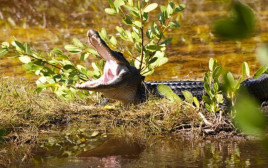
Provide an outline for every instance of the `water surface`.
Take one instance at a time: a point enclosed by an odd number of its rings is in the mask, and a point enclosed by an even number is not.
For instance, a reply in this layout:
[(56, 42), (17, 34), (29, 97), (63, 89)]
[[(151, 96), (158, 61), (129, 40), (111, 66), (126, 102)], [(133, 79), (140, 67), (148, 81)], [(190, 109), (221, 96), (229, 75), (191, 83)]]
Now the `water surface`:
[(101, 146), (94, 149), (101, 149), (104, 156), (100, 157), (99, 152), (95, 153), (97, 157), (93, 157), (96, 150), (87, 157), (59, 158), (47, 158), (45, 162), (41, 164), (44, 167), (51, 167), (49, 168), (58, 167), (82, 168), (93, 167), (118, 168), (122, 167), (126, 168), (147, 167), (163, 168), (162, 167), (172, 168), (185, 167), (268, 167), (268, 163), (267, 150), (266, 152), (261, 148), (257, 142), (250, 141), (228, 140), (191, 140), (183, 138), (158, 138), (148, 147), (141, 148), (126, 141), (123, 143), (129, 143), (128, 145), (113, 143), (115, 146), (119, 145), (118, 150), (122, 149), (122, 148), (129, 152), (120, 155), (116, 152), (112, 153), (110, 151), (111, 147), (107, 146), (106, 147)]
[[(216, 38), (212, 31), (212, 26), (213, 22), (221, 18), (227, 14), (230, 4), (228, 0), (203, 0), (197, 1), (191, 0), (177, 1), (186, 4), (186, 8), (184, 12), (180, 23), (181, 27), (175, 30), (169, 31), (166, 35), (173, 38), (172, 45), (168, 46), (167, 54), (169, 58), (169, 62), (161, 67), (157, 68), (155, 73), (151, 76), (147, 77), (147, 80), (168, 80), (191, 79), (203, 78), (203, 74), (208, 68), (208, 59), (211, 57), (216, 58), (222, 65), (235, 74), (241, 74), (242, 61), (247, 61), (253, 73), (260, 65), (256, 62), (255, 55), (255, 50), (258, 45), (268, 42), (268, 5), (266, 0), (244, 0), (255, 12), (257, 19), (257, 32), (250, 38), (239, 41), (226, 41)], [(103, 11), (105, 7), (108, 7), (107, 3), (100, 2), (95, 0), (91, 1), (45, 1), (36, 1), (33, 3), (25, 3), (13, 0), (14, 1), (5, 1), (4, 5), (1, 5), (0, 9), (0, 41), (9, 41), (15, 38), (20, 41), (25, 42), (30, 42), (35, 48), (47, 51), (55, 47), (63, 48), (65, 44), (70, 44), (74, 36), (84, 42), (87, 42), (86, 35), (87, 30), (91, 28), (99, 30), (103, 27), (107, 28), (108, 33), (115, 33), (115, 27), (120, 22), (120, 18), (106, 15)], [(0, 73), (5, 76), (25, 76), (25, 71), (21, 68), (20, 64), (17, 60), (2, 58), (0, 64)], [(86, 60), (85, 65), (90, 66), (90, 60)], [(78, 56), (72, 55), (73, 60), (78, 60)], [(163, 5), (166, 1), (157, 1)], [(120, 46), (119, 50), (125, 47)], [(155, 17), (152, 14), (151, 18)]]

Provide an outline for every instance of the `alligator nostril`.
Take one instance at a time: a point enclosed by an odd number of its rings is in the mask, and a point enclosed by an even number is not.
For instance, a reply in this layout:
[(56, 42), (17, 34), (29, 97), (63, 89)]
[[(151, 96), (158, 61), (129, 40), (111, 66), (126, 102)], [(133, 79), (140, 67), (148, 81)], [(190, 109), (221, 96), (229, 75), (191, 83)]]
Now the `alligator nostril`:
[(96, 31), (92, 29), (90, 29), (89, 31), (88, 29), (87, 36), (90, 37), (94, 35), (98, 34), (97, 31)]

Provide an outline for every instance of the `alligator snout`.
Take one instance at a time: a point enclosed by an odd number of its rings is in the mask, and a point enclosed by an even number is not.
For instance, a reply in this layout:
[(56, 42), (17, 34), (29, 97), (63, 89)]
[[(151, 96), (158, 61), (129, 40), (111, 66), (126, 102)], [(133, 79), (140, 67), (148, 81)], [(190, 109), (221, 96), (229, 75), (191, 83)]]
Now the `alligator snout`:
[(92, 29), (90, 29), (89, 31), (88, 29), (87, 35), (90, 39), (92, 36), (99, 36), (98, 32)]

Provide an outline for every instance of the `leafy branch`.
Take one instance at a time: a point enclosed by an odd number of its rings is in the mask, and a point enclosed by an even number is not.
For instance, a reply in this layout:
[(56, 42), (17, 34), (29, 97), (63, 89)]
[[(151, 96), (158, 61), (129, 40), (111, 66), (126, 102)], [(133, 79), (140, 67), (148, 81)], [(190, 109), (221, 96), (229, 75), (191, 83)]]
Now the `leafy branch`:
[[(141, 0), (134, 2), (131, 0), (116, 0), (114, 1), (108, 0), (110, 7), (105, 9), (105, 12), (110, 15), (119, 15), (123, 17), (122, 22), (125, 26), (123, 27), (125, 28), (117, 26), (116, 29), (121, 39), (127, 42), (133, 43), (134, 48), (138, 54), (133, 60), (134, 53), (128, 50), (125, 50), (124, 53), (128, 53), (129, 57), (131, 58), (130, 62), (138, 69), (140, 70), (141, 74), (145, 76), (149, 75), (153, 73), (155, 68), (164, 64), (168, 61), (168, 59), (165, 53), (166, 47), (171, 41), (171, 39), (166, 39), (164, 34), (167, 29), (179, 28), (179, 23), (175, 21), (178, 17), (177, 13), (184, 10), (185, 6), (181, 4), (177, 6), (174, 2), (169, 2), (167, 6), (160, 6), (160, 12), (159, 12), (157, 21), (150, 21), (149, 16), (151, 12), (156, 10), (159, 6), (157, 3), (149, 3), (149, 0)], [(103, 38), (107, 40), (106, 42), (114, 45), (114, 38), (102, 36)]]
[[(131, 58), (130, 63), (140, 70), (140, 73), (145, 76), (153, 73), (155, 68), (162, 65), (168, 61), (168, 59), (165, 53), (166, 47), (171, 41), (171, 39), (165, 39), (164, 33), (168, 28), (172, 29), (180, 26), (176, 21), (170, 21), (178, 19), (176, 13), (180, 12), (184, 9), (184, 5), (176, 5), (172, 2), (169, 2), (167, 6), (160, 6), (161, 11), (158, 15), (158, 21), (149, 21), (149, 13), (155, 10), (159, 5), (156, 3), (149, 3), (149, 0), (141, 0), (133, 2), (133, 0), (107, 0), (111, 7), (105, 9), (105, 12), (111, 15), (120, 15), (122, 18), (122, 22), (127, 28), (116, 26), (116, 29), (121, 39), (127, 42), (132, 43), (139, 56), (127, 49), (123, 50), (123, 54)], [(55, 48), (45, 54), (40, 51), (33, 50), (28, 43), (23, 44), (17, 41), (13, 41), (11, 44), (7, 42), (3, 42), (0, 51), (0, 58), (7, 54), (10, 56), (18, 58), (23, 64), (23, 66), (26, 70), (40, 77), (36, 82), (37, 86), (36, 90), (38, 93), (45, 89), (50, 89), (57, 95), (65, 99), (70, 99), (74, 98), (78, 95), (80, 97), (85, 97), (91, 92), (78, 90), (75, 88), (75, 84), (80, 82), (89, 80), (89, 77), (96, 79), (101, 76), (105, 61), (103, 59), (98, 62), (91, 62), (92, 71), (81, 65), (74, 65), (68, 56), (61, 49)], [(80, 55), (80, 60), (83, 61), (91, 55), (100, 58), (98, 54), (94, 49), (90, 48), (85, 44), (74, 38), (73, 40), (73, 44), (65, 46), (65, 49), (71, 54)], [(105, 40), (110, 47), (114, 49), (118, 49), (118, 42), (115, 36), (107, 34), (106, 30), (103, 28), (99, 33), (103, 40)]]
[[(89, 93), (89, 92), (78, 90), (74, 87), (75, 83), (81, 81), (85, 81), (89, 80), (88, 76), (91, 76), (92, 78), (96, 78), (100, 77), (103, 66), (102, 67), (103, 63), (94, 63), (95, 71), (91, 71), (81, 65), (75, 66), (71, 61), (68, 56), (63, 53), (63, 51), (57, 48), (52, 49), (48, 54), (44, 54), (39, 51), (33, 50), (28, 43), (23, 44), (17, 41), (12, 41), (11, 45), (7, 42), (3, 42), (0, 51), (0, 58), (7, 54), (17, 58), (23, 63), (23, 67), (28, 71), (36, 75), (40, 76), (36, 82), (37, 86), (36, 90), (38, 93), (45, 89), (49, 89), (59, 96), (65, 99), (70, 99), (74, 98), (78, 95), (80, 97), (86, 97)], [(65, 48), (69, 49), (71, 53), (81, 53), (80, 59), (84, 59), (91, 53), (97, 54), (92, 49), (88, 48), (86, 44), (82, 44), (77, 38), (73, 40), (74, 45), (66, 45)]]

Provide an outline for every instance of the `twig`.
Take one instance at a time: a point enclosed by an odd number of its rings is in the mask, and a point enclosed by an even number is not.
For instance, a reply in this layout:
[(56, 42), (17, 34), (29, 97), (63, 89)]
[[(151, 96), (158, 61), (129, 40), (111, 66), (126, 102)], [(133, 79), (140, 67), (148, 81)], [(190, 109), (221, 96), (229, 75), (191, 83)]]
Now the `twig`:
[(141, 29), (140, 27), (142, 40), (141, 44), (142, 42), (141, 47), (141, 60), (139, 70), (140, 72), (142, 67), (143, 62), (144, 52), (143, 54), (144, 48), (144, 34), (143, 30), (144, 32), (143, 28), (144, 30), (143, 15), (143, 11), (142, 10), (143, 6), (143, 2), (141, 2), (141, 6), (140, 10), (141, 16)]
[[(40, 61), (53, 67), (59, 70), (63, 69), (62, 68), (52, 64), (48, 62), (47, 61), (40, 58), (38, 58), (32, 55), (28, 54), (22, 54), (28, 56), (32, 58)], [(89, 79), (84, 79), (79, 76), (79, 79), (83, 81), (87, 81)], [(79, 73), (85, 75), (82, 73), (78, 70), (77, 70)]]
[(206, 125), (212, 126), (212, 123), (209, 122), (201, 112), (198, 112), (198, 113), (200, 117), (204, 122)]

